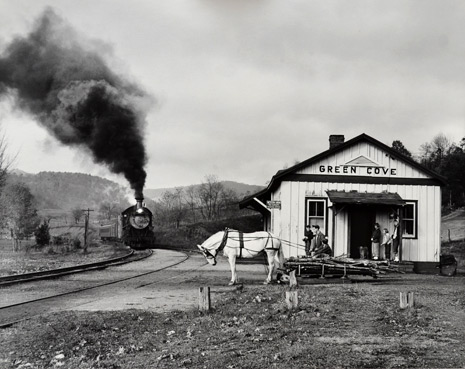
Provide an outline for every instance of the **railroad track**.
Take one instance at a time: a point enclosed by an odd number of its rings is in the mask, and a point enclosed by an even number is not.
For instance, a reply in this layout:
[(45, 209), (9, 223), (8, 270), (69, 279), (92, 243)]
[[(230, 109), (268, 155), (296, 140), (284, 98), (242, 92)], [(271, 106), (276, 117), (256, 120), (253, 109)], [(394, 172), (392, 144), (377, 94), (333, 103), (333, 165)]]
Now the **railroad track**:
[[(0, 328), (5, 328), (10, 327), (16, 324), (48, 312), (53, 311), (57, 301), (63, 297), (69, 297), (91, 290), (123, 282), (156, 273), (159, 273), (182, 263), (189, 259), (190, 257), (187, 253), (182, 252), (183, 256), (181, 260), (177, 260), (169, 265), (153, 270), (148, 271), (127, 277), (123, 278), (119, 278), (109, 281), (82, 288), (75, 289), (61, 293), (54, 294), (49, 296), (37, 298), (0, 307)], [(160, 279), (153, 283), (158, 283), (162, 282), (166, 279), (172, 279), (173, 277)], [(179, 276), (193, 271), (189, 270), (182, 273), (180, 273)], [(47, 278), (55, 278), (58, 276), (56, 275)], [(146, 285), (141, 285), (135, 288), (144, 287)], [(103, 267), (96, 266), (96, 268), (101, 268)], [(88, 269), (85, 271), (94, 270), (92, 269)], [(118, 265), (114, 263), (111, 265)], [(204, 265), (207, 265), (206, 261)]]
[(131, 250), (128, 254), (103, 261), (86, 264), (77, 265), (75, 266), (41, 271), (0, 277), (0, 287), (14, 284), (23, 283), (45, 279), (55, 278), (66, 275), (84, 272), (92, 270), (103, 269), (110, 266), (119, 265), (143, 259), (152, 255), (153, 251), (151, 249), (148, 254), (142, 255), (134, 255), (134, 250)]

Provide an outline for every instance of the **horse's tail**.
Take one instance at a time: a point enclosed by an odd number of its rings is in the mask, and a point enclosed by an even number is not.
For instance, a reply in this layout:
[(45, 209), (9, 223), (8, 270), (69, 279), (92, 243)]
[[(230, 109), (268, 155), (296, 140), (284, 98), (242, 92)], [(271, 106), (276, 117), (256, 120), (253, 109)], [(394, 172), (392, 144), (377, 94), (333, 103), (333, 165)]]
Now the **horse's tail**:
[(275, 256), (275, 261), (280, 269), (282, 269), (284, 265), (284, 256), (281, 239), (277, 238), (275, 238), (274, 241), (280, 244), (278, 246), (277, 248), (278, 250)]

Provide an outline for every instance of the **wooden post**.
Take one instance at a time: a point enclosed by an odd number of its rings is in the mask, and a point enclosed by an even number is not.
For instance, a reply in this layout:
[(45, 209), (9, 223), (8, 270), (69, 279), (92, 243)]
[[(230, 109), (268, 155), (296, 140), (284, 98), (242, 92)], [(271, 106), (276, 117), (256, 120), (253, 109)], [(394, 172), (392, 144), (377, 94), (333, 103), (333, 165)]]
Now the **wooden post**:
[(200, 287), (199, 290), (199, 310), (205, 312), (206, 312), (210, 311), (211, 307), (210, 292), (210, 287)]
[(413, 292), (409, 292), (408, 295), (408, 300), (407, 298), (409, 306), (409, 307), (414, 308), (415, 304), (414, 299), (414, 294)]
[(340, 278), (343, 279), (349, 279), (347, 275), (346, 266), (344, 263), (344, 273), (342, 277)]
[(87, 244), (88, 233), (88, 229), (90, 214), (91, 211), (95, 211), (92, 209), (88, 209), (90, 208), (81, 210), (85, 213), (87, 212), (87, 214), (85, 214), (85, 225), (84, 240), (83, 252), (85, 253), (87, 252), (88, 242)]
[(290, 277), (289, 284), (289, 288), (286, 292), (285, 296), (286, 302), (286, 304), (289, 310), (297, 309), (298, 305), (298, 293), (297, 289), (298, 287), (295, 270), (294, 270), (290, 272), (289, 277)]
[(322, 268), (321, 277), (320, 275), (319, 279), (325, 279), (325, 266), (326, 265), (322, 264)]
[(296, 271), (294, 270), (292, 270), (289, 275), (290, 279), (289, 282), (289, 288), (292, 290), (297, 288), (298, 286), (296, 276)]
[(286, 291), (286, 303), (289, 310), (292, 310), (297, 308), (298, 306), (298, 291), (296, 290), (292, 290), (290, 291)]
[(414, 306), (414, 293), (412, 292), (404, 293), (406, 292), (400, 292), (400, 308), (402, 309), (413, 308)]

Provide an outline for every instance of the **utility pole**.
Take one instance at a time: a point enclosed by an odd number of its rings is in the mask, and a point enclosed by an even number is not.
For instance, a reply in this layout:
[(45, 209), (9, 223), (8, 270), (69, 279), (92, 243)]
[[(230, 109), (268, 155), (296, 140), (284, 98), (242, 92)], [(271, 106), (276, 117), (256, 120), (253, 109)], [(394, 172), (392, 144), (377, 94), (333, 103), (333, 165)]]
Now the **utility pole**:
[(83, 212), (86, 213), (85, 216), (85, 226), (84, 243), (84, 247), (83, 249), (85, 254), (87, 251), (87, 243), (88, 227), (90, 215), (90, 212), (95, 210), (87, 208), (89, 209), (82, 209)]

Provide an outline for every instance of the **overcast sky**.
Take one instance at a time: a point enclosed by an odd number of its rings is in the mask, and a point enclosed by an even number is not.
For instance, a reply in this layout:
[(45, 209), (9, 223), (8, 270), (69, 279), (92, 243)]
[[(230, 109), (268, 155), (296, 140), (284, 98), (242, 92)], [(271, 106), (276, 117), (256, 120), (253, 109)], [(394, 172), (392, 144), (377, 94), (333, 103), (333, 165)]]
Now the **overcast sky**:
[[(458, 143), (465, 134), (465, 1), (352, 1), (191, 0), (187, 1), (128, 0), (33, 0), (0, 0), (0, 53), (16, 35), (26, 35), (46, 6), (50, 6), (74, 28), (83, 39), (93, 39), (101, 44), (102, 53), (114, 70), (139, 84), (154, 100), (147, 109), (145, 140), (148, 158), (146, 188), (170, 187), (200, 183), (208, 173), (217, 175), (219, 179), (264, 185), (280, 168), (311, 157), (327, 149), (329, 134), (344, 134), (347, 141), (363, 132), (390, 146), (393, 140), (401, 140), (410, 151), (417, 153), (421, 144), (441, 133)], [(14, 166), (27, 172), (52, 171), (80, 172), (104, 176), (125, 184), (124, 179), (110, 175), (107, 169), (94, 163), (83, 153), (58, 143), (30, 116), (14, 108), (10, 98), (0, 100), (0, 126), (8, 142), (10, 155), (17, 155)]]

